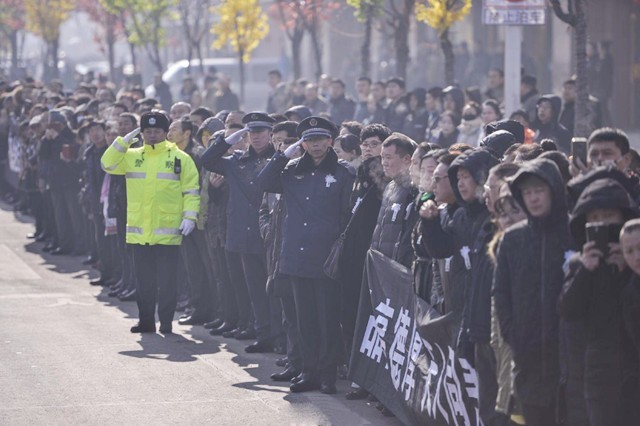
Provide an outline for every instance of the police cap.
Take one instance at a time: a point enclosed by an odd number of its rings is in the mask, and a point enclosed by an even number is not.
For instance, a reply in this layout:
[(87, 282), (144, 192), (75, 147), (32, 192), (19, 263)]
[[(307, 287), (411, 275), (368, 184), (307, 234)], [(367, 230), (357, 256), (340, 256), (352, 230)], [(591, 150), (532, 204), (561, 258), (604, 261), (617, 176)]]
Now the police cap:
[(299, 123), (297, 127), (297, 135), (304, 140), (308, 140), (317, 137), (335, 138), (338, 133), (337, 127), (330, 121), (321, 117), (311, 116)]
[(170, 123), (168, 118), (165, 114), (155, 111), (145, 113), (141, 116), (140, 123), (140, 128), (142, 132), (147, 128), (159, 128), (167, 132), (169, 128)]
[(250, 132), (259, 132), (265, 130), (272, 130), (275, 120), (266, 113), (262, 112), (252, 112), (247, 114), (243, 117), (242, 122), (248, 128)]

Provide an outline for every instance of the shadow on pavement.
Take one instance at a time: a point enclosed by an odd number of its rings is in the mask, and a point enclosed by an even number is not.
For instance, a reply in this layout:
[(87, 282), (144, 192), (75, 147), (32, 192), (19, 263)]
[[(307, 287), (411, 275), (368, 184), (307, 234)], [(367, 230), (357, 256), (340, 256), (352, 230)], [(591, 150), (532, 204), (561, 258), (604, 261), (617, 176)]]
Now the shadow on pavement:
[(219, 348), (206, 342), (199, 343), (188, 339), (181, 335), (177, 334), (169, 334), (165, 335), (148, 333), (149, 334), (141, 334), (139, 343), (142, 349), (131, 351), (123, 351), (118, 353), (130, 357), (161, 360), (172, 362), (193, 362), (198, 360), (197, 355), (212, 354), (219, 352)]

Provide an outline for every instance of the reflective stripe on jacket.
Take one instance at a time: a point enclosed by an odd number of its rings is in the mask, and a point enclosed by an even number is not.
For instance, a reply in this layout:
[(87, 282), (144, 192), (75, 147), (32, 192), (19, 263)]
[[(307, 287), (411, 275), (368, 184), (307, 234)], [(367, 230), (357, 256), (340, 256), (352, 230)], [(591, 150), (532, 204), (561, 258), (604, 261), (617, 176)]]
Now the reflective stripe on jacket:
[[(146, 144), (139, 148), (129, 148), (122, 138), (118, 137), (106, 151), (102, 157), (101, 166), (108, 174), (125, 175), (127, 194), (127, 213), (126, 242), (132, 244), (144, 244), (181, 245), (182, 237), (179, 229), (182, 219), (197, 220), (200, 200), (199, 191), (199, 175), (196, 167), (190, 156), (181, 150), (173, 143), (166, 141), (153, 145)], [(180, 170), (176, 170), (175, 159), (180, 159)]]

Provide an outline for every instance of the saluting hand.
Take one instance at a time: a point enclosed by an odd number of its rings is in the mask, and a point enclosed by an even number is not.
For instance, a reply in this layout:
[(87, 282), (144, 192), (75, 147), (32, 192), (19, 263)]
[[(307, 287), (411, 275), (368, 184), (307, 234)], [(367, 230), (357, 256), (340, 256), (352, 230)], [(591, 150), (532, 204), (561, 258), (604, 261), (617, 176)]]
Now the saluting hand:
[(301, 149), (301, 145), (303, 141), (302, 139), (301, 139), (291, 145), (284, 151), (284, 155), (288, 158), (290, 159), (294, 157)]
[(135, 137), (140, 133), (140, 127), (138, 127), (123, 137), (123, 139), (127, 145), (131, 145), (134, 143), (138, 141), (139, 140)]
[(232, 145), (232, 146), (237, 144), (241, 141), (245, 134), (249, 132), (249, 127), (242, 128), (244, 129), (239, 130), (228, 137), (225, 138), (225, 142), (230, 145)]

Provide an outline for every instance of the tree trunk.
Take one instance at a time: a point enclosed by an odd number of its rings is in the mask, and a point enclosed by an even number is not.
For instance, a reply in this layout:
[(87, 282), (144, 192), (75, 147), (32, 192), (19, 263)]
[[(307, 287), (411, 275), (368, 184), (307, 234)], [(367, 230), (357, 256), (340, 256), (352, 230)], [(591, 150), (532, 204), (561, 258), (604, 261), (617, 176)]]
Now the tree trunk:
[(132, 66), (133, 70), (131, 71), (135, 74), (137, 71), (137, 58), (135, 46), (133, 43), (129, 42), (128, 43), (130, 51)]
[(193, 47), (191, 41), (192, 40), (187, 40), (187, 57), (188, 63), (187, 70), (187, 74), (189, 75), (193, 74), (191, 72), (192, 68), (191, 63), (193, 56)]
[(304, 29), (294, 28), (291, 40), (292, 54), (292, 58), (294, 77), (296, 80), (301, 77), (302, 73), (301, 56), (301, 47), (304, 35)]
[(197, 43), (195, 47), (200, 66), (200, 71), (204, 76), (205, 71), (203, 57), (202, 52), (202, 48), (201, 43), (202, 45), (202, 40), (200, 39), (201, 40)]
[(319, 78), (323, 74), (322, 57), (322, 49), (318, 35), (318, 25), (317, 20), (315, 17), (309, 32), (311, 37), (312, 44), (316, 66), (316, 78)]
[(575, 0), (575, 14), (576, 18), (574, 30), (575, 34), (576, 62), (576, 77), (577, 95), (575, 113), (575, 128), (574, 135), (580, 137), (588, 137), (592, 130), (591, 126), (589, 109), (588, 105), (589, 101), (587, 62), (586, 46), (587, 42), (587, 27), (586, 18), (584, 12), (584, 5), (582, 0)]
[(407, 66), (409, 59), (409, 48), (408, 44), (409, 24), (409, 18), (404, 19), (404, 17), (399, 21), (399, 25), (395, 29), (394, 34), (394, 38), (396, 54), (396, 76), (400, 77), (406, 80), (407, 72)]
[(11, 55), (11, 65), (10, 74), (9, 74), (12, 79), (18, 79), (18, 52), (19, 48), (18, 43), (18, 30), (13, 30), (8, 36), (10, 41)]
[(361, 75), (364, 76), (370, 77), (371, 65), (371, 40), (372, 36), (373, 16), (373, 7), (370, 5), (368, 5), (366, 11), (365, 30), (365, 34), (363, 42), (361, 49)]
[(244, 105), (245, 95), (245, 66), (243, 58), (244, 54), (243, 49), (239, 49), (238, 53), (239, 57), (239, 63), (240, 79), (241, 91), (240, 102), (241, 106)]
[(59, 38), (56, 38), (51, 44), (51, 53), (52, 67), (51, 78), (54, 79), (60, 78), (59, 77), (58, 61), (59, 57)]
[(441, 48), (443, 52), (445, 61), (445, 81), (447, 86), (455, 84), (455, 75), (454, 71), (455, 67), (455, 58), (453, 50), (453, 46), (449, 38), (449, 31), (447, 28), (440, 36), (440, 42)]
[(116, 39), (114, 27), (115, 25), (115, 19), (110, 13), (107, 18), (106, 35), (106, 40), (108, 57), (109, 69), (109, 78), (113, 83), (115, 76), (115, 43)]

